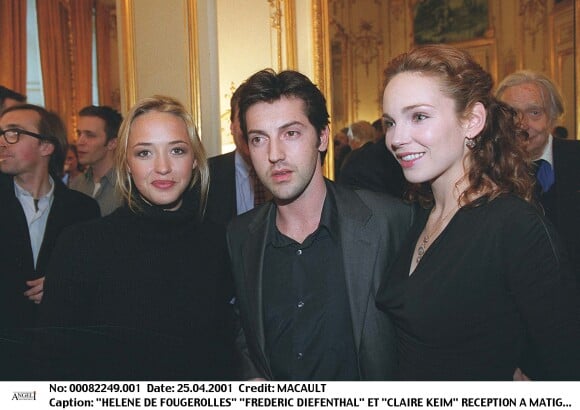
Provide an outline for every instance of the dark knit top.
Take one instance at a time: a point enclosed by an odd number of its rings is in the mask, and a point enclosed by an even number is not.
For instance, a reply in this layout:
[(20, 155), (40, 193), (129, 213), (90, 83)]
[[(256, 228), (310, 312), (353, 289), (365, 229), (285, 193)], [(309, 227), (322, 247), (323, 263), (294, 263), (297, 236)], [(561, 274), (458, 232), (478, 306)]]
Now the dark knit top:
[(388, 313), (397, 327), (399, 378), (409, 380), (511, 380), (516, 367), (520, 367), (533, 379), (577, 380), (580, 375), (580, 313), (577, 289), (558, 237), (553, 228), (531, 205), (510, 194), (472, 208), (461, 208), (427, 250), (410, 277), (409, 271), (414, 249), (429, 216), (429, 209), (420, 213), (389, 275), (382, 284), (377, 296), (378, 306)]
[[(200, 221), (195, 194), (189, 191), (180, 210), (170, 212), (142, 203), (143, 211), (134, 212), (127, 207), (120, 208), (107, 217), (74, 227), (62, 235), (54, 251), (46, 281), (44, 299), (41, 305), (41, 325), (81, 329), (82, 349), (89, 349), (96, 377), (107, 378), (159, 379), (228, 379), (234, 377), (232, 306), (233, 288), (223, 228), (208, 221)], [(86, 330), (90, 328), (96, 337), (87, 337)]]

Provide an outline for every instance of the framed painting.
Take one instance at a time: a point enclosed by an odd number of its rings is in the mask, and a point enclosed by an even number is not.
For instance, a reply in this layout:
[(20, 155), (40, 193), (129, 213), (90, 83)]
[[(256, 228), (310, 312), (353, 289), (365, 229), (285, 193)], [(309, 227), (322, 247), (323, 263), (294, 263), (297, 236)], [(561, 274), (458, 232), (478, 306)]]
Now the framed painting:
[(432, 43), (454, 43), (472, 40), (483, 37), (489, 27), (488, 6), (488, 0), (417, 0), (414, 9), (414, 43), (418, 45)]

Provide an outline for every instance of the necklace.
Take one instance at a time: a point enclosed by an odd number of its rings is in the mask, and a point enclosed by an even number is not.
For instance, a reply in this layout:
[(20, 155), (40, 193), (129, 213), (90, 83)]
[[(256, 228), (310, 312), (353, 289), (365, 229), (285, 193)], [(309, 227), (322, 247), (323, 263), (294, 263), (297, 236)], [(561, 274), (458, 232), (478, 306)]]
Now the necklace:
[(436, 224), (433, 228), (431, 232), (427, 232), (427, 225), (424, 231), (426, 231), (424, 236), (418, 247), (417, 251), (417, 255), (416, 262), (418, 264), (420, 260), (421, 260), (425, 253), (431, 238), (439, 231), (442, 226), (444, 221), (447, 219), (460, 208), (456, 206), (450, 210), (450, 212), (443, 216)]

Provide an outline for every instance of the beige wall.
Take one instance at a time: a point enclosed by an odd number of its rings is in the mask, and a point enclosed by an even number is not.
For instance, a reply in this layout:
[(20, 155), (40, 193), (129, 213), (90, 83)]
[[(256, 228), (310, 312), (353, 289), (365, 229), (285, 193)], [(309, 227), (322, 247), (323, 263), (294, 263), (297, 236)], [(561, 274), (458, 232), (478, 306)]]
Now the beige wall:
[[(182, 0), (140, 0), (136, 1), (123, 1), (128, 7), (128, 21), (120, 21), (120, 26), (125, 26), (129, 20), (132, 27), (125, 27), (124, 33), (132, 36), (131, 44), (126, 44), (121, 53), (126, 70), (132, 70), (131, 75), (134, 89), (130, 97), (127, 92), (123, 93), (123, 105), (125, 109), (137, 100), (158, 93), (173, 96), (185, 102), (189, 101), (188, 89), (189, 85), (187, 43), (188, 37), (185, 14), (186, 1)], [(127, 61), (128, 53), (133, 60), (132, 67), (127, 67)], [(130, 40), (124, 37), (125, 42)]]
[(317, 0), (117, 0), (120, 41), (122, 104), (125, 111), (138, 99), (157, 93), (172, 95), (185, 103), (193, 110), (205, 146), (210, 156), (233, 149), (233, 144), (229, 129), (229, 100), (236, 87), (255, 71), (268, 67), (278, 70), (296, 68), (315, 79), (315, 40), (312, 11)]
[(220, 116), (222, 147), (223, 152), (234, 149), (233, 141), (229, 131), (230, 99), (234, 91), (244, 80), (257, 71), (266, 68), (272, 68), (277, 71), (285, 69), (297, 69), (314, 79), (314, 67), (313, 63), (314, 47), (312, 5), (311, 0), (273, 0), (269, 1), (259, 0), (217, 0), (217, 34), (218, 40)]
[[(255, 71), (267, 67), (279, 70), (289, 68), (297, 69), (305, 73), (321, 86), (330, 102), (332, 124), (335, 130), (361, 118), (371, 121), (381, 116), (382, 70), (389, 59), (411, 47), (413, 39), (412, 4), (415, 0), (214, 0), (117, 0), (121, 71), (121, 98), (124, 111), (138, 99), (156, 93), (168, 94), (178, 98), (192, 109), (208, 153), (213, 155), (233, 149), (229, 128), (229, 99), (237, 86)], [(574, 46), (574, 0), (564, 0), (554, 8), (553, 1), (535, 2), (547, 6), (534, 9), (521, 7), (533, 0), (490, 0), (490, 29), (485, 37), (459, 46), (467, 48), (499, 79), (516, 69), (530, 68), (546, 72), (562, 86), (569, 111), (563, 122), (573, 134), (576, 129), (576, 90), (574, 80), (576, 74)], [(335, 46), (331, 57), (323, 48), (329, 49), (331, 41)]]
[(219, 84), (220, 118), (223, 151), (230, 151), (234, 148), (233, 143), (229, 130), (229, 100), (234, 91), (245, 79), (258, 70), (268, 67), (279, 69), (277, 62), (278, 47), (276, 34), (272, 27), (271, 16), (272, 11), (269, 4), (265, 1), (254, 2), (246, 0), (217, 0), (217, 20), (219, 71)]
[[(191, 110), (205, 146), (209, 153), (219, 152), (220, 147), (218, 133), (219, 127), (212, 117), (218, 110), (219, 105), (216, 99), (212, 105), (213, 91), (217, 82), (214, 74), (216, 65), (213, 61), (215, 57), (215, 21), (207, 24), (211, 18), (215, 19), (215, 10), (211, 8), (213, 2), (189, 0), (117, 0), (119, 37), (120, 41), (119, 51), (121, 66), (121, 100), (124, 113), (138, 100), (156, 94), (163, 94), (177, 98)], [(204, 105), (201, 101), (201, 93), (207, 95)]]

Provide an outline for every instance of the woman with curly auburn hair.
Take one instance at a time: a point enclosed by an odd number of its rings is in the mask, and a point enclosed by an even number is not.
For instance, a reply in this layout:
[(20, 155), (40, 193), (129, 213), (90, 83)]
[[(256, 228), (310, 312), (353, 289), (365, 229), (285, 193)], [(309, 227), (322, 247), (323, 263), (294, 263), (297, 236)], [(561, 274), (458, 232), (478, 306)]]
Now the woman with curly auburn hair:
[(508, 380), (513, 378), (578, 379), (580, 370), (578, 347), (580, 341), (578, 297), (570, 266), (556, 233), (532, 202), (534, 188), (530, 162), (521, 143), (527, 136), (517, 125), (516, 112), (493, 97), (491, 76), (479, 66), (467, 52), (446, 45), (429, 45), (414, 49), (393, 59), (385, 70), (386, 82), (383, 100), (383, 112), (387, 147), (399, 162), (410, 185), (409, 199), (421, 205), (416, 222), (396, 262), (378, 292), (377, 303), (395, 322), (398, 339), (399, 378), (410, 380)]
[[(203, 215), (209, 180), (206, 156), (190, 115), (179, 102), (169, 97), (155, 96), (138, 102), (131, 110), (121, 126), (116, 155), (117, 186), (123, 194), (125, 205), (106, 217), (74, 228), (61, 236), (50, 263), (41, 310), (41, 325), (76, 329), (68, 347), (83, 366), (68, 361), (69, 369), (60, 362), (55, 367), (63, 372), (46, 376), (71, 378), (149, 380), (188, 379), (235, 379), (233, 313), (231, 304), (233, 288), (224, 228), (205, 219)], [(77, 336), (79, 330), (90, 329), (90, 335)], [(79, 355), (79, 350), (90, 354)]]

